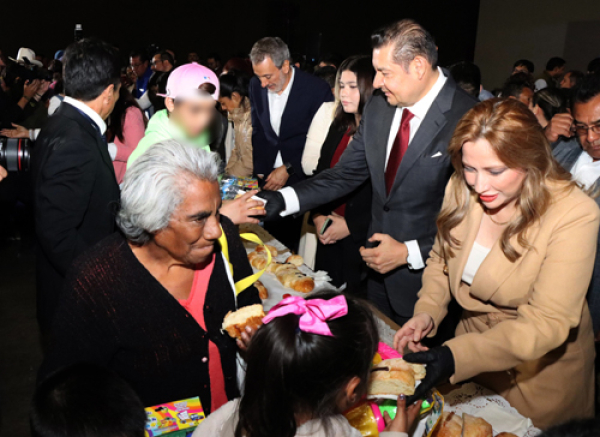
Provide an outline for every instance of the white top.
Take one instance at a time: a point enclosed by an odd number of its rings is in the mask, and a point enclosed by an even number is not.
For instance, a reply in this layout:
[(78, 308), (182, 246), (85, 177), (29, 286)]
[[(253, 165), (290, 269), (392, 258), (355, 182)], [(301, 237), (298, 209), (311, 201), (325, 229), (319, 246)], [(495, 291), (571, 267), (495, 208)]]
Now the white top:
[(582, 152), (571, 170), (571, 174), (573, 175), (573, 179), (587, 189), (591, 188), (600, 177), (600, 161), (594, 162), (592, 157), (585, 151)]
[(473, 246), (469, 255), (462, 277), (462, 281), (469, 285), (471, 285), (474, 278), (478, 270), (485, 259), (492, 249), (483, 246), (476, 242), (474, 242)]
[(535, 80), (534, 85), (535, 91), (538, 91), (544, 89), (548, 87), (546, 80), (542, 78)]
[[(191, 437), (234, 437), (235, 430), (238, 420), (237, 416), (240, 399), (235, 399), (227, 403), (207, 417), (196, 429)], [(345, 417), (339, 415), (331, 418), (331, 434), (326, 435), (325, 429), (320, 420), (312, 420), (297, 428), (296, 436), (331, 437), (361, 437), (361, 433), (356, 429), (351, 427)], [(407, 433), (397, 432), (383, 432), (379, 434), (382, 437), (408, 437)]]
[[(276, 94), (278, 93), (268, 91), (268, 99), (270, 118), (271, 126), (278, 137), (279, 137), (282, 118), (293, 83), (295, 75), (294, 67), (292, 69), (292, 74), (289, 82), (281, 94)], [(282, 157), (279, 151), (273, 168), (280, 168), (283, 164)]]
[[(425, 96), (411, 107), (407, 107), (414, 116), (410, 122), (410, 127), (409, 146), (428, 111), (446, 82), (447, 78), (444, 74), (442, 70), (438, 67), (439, 76), (434, 85)], [(408, 250), (407, 264), (410, 269), (423, 269), (425, 265), (417, 240), (404, 241)], [(286, 205), (286, 210), (281, 213), (283, 217), (297, 213), (300, 209), (299, 200), (293, 188), (287, 186), (280, 191), (284, 198)], [(386, 161), (386, 167), (393, 144), (401, 123), (402, 113), (403, 108), (397, 108), (391, 125), (387, 148)]]
[(307, 134), (307, 138), (302, 158), (302, 165), (304, 173), (308, 176), (312, 176), (316, 169), (319, 161), (323, 144), (326, 138), (333, 120), (338, 102), (324, 102), (318, 110), (313, 118)]
[(101, 134), (104, 135), (106, 131), (107, 127), (106, 123), (102, 119), (99, 114), (92, 109), (84, 103), (80, 101), (67, 96), (65, 96), (63, 102), (69, 104), (82, 112), (88, 116), (96, 124), (99, 129)]

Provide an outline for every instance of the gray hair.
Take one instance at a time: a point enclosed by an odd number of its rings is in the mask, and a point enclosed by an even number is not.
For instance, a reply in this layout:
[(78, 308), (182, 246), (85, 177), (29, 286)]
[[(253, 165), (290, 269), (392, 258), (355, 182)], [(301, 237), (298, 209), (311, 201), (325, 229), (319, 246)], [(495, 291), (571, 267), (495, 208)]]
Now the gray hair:
[(416, 56), (422, 56), (431, 64), (433, 68), (437, 67), (438, 56), (437, 49), (434, 38), (430, 33), (414, 20), (408, 19), (404, 19), (380, 29), (371, 35), (372, 48), (376, 49), (390, 44), (394, 44), (394, 62), (400, 65), (407, 71), (409, 64)]
[(121, 195), (121, 206), (116, 219), (117, 224), (128, 240), (135, 244), (143, 245), (151, 240), (153, 234), (167, 227), (175, 210), (183, 200), (185, 187), (194, 179), (211, 182), (218, 181), (218, 155), (174, 140), (165, 140), (152, 146), (144, 153), (127, 169), (122, 186)]
[(285, 61), (290, 61), (291, 57), (289, 49), (286, 43), (280, 37), (266, 37), (261, 39), (254, 44), (250, 53), (250, 57), (252, 64), (257, 64), (263, 62), (266, 57), (270, 57), (273, 62), (278, 69), (281, 69)]

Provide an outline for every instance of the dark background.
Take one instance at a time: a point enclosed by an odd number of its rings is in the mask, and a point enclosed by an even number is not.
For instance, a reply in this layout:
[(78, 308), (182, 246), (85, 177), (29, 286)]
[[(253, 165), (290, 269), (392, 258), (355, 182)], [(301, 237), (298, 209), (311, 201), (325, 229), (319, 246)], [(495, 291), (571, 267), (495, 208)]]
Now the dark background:
[(479, 0), (440, 0), (402, 1), (378, 0), (374, 1), (338, 0), (235, 0), (191, 1), (173, 0), (101, 1), (61, 0), (57, 2), (2, 0), (3, 7), (0, 16), (0, 50), (14, 58), (19, 47), (29, 47), (37, 53), (52, 57), (55, 51), (68, 45), (73, 39), (73, 31), (76, 23), (82, 23), (85, 36), (97, 36), (119, 47), (125, 60), (131, 48), (147, 46), (151, 43), (174, 50), (179, 61), (185, 61), (187, 52), (196, 51), (204, 58), (211, 51), (219, 52), (224, 61), (235, 54), (247, 54), (255, 41), (264, 36), (280, 36), (288, 43), (292, 52), (299, 52), (315, 57), (320, 53), (333, 52), (343, 56), (370, 52), (369, 34), (379, 26), (404, 18), (414, 18), (426, 27), (435, 37), (439, 47), (441, 66), (460, 60), (473, 60), (479, 7)]

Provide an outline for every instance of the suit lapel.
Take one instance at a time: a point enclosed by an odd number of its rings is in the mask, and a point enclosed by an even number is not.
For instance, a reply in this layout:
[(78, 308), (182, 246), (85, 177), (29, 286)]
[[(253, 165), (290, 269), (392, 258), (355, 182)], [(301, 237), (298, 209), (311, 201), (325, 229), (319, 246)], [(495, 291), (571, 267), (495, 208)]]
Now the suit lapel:
[[(476, 273), (470, 288), (469, 293), (486, 304), (503, 284), (513, 273), (521, 263), (527, 251), (520, 246), (517, 240), (517, 236), (513, 236), (509, 242), (523, 255), (513, 263), (507, 259), (502, 250), (498, 240), (494, 245)], [(479, 230), (483, 214), (483, 208), (474, 195), (470, 194), (471, 207), (467, 218), (458, 226), (453, 234), (461, 241), (460, 250), (455, 251), (456, 256), (448, 261), (450, 283), (454, 291), (459, 289), (466, 264)], [(526, 236), (529, 241), (534, 241), (539, 231), (539, 222), (535, 222), (528, 230)]]
[(268, 90), (264, 88), (260, 88), (260, 95), (261, 107), (259, 111), (259, 116), (261, 119), (264, 133), (267, 138), (270, 142), (275, 144), (278, 142), (278, 138), (272, 127), (270, 119), (270, 114), (268, 98)]
[(482, 209), (478, 202), (471, 196), (470, 201), (472, 205), (466, 218), (462, 223), (453, 230), (453, 235), (459, 240), (461, 244), (459, 249), (454, 251), (456, 256), (447, 260), (449, 275), (449, 280), (453, 290), (459, 289), (465, 267), (472, 248), (478, 233), (483, 213)]
[(432, 143), (433, 140), (438, 134), (448, 121), (439, 108), (435, 101), (434, 101), (410, 143), (399, 167), (390, 195), (399, 187), (403, 180), (419, 158), (428, 148)]
[[(383, 193), (383, 198), (387, 197), (385, 182), (385, 173), (387, 153), (388, 143), (391, 131), (392, 124), (397, 107), (388, 105), (386, 110), (377, 120), (375, 124), (375, 134), (382, 133), (376, 136), (376, 144), (373, 144), (373, 149), (375, 160), (373, 167), (378, 170), (372, 174), (376, 179), (372, 181), (374, 187)], [(370, 144), (366, 144), (368, 151), (370, 147)]]
[(299, 73), (299, 70), (292, 67), (295, 69), (294, 74), (294, 80), (292, 84), (286, 105), (283, 112), (282, 117), (280, 128), (280, 137), (282, 137), (285, 130), (288, 124), (288, 118), (293, 124), (293, 118), (294, 112), (297, 107), (298, 103), (303, 101), (303, 99), (299, 97), (302, 93), (303, 89), (303, 85), (301, 73)]

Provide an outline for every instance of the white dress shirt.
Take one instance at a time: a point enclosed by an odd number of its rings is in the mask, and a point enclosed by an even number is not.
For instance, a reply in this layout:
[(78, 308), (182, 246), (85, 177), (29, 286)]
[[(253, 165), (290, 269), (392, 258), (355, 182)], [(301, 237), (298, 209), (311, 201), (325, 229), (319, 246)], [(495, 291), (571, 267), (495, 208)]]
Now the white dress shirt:
[[(292, 74), (288, 84), (281, 94), (276, 94), (278, 93), (268, 91), (268, 101), (271, 126), (278, 137), (279, 137), (282, 117), (285, 110), (290, 92), (293, 84), (295, 73), (294, 68), (292, 68)], [(279, 151), (273, 168), (278, 168), (284, 165), (281, 154)]]
[(106, 133), (107, 126), (104, 120), (100, 117), (101, 116), (84, 103), (80, 101), (67, 96), (65, 96), (63, 102), (69, 104), (79, 110), (85, 114), (96, 124), (102, 135)]
[[(432, 87), (425, 96), (411, 107), (406, 107), (414, 116), (410, 122), (409, 148), (411, 142), (419, 128), (428, 111), (446, 82), (447, 78), (438, 66), (438, 78)], [(412, 269), (423, 269), (425, 265), (417, 240), (410, 240), (403, 243), (406, 244), (408, 253), (407, 262), (408, 267)], [(297, 213), (300, 209), (299, 200), (293, 188), (287, 187), (280, 190), (284, 198), (286, 205), (286, 210), (281, 213), (282, 217)], [(401, 123), (403, 107), (398, 107), (395, 112), (390, 130), (387, 148), (386, 161), (386, 167), (393, 144)]]
[(571, 171), (574, 180), (580, 184), (586, 189), (591, 188), (600, 177), (600, 161), (594, 162), (593, 158), (585, 151), (582, 152), (575, 163)]

